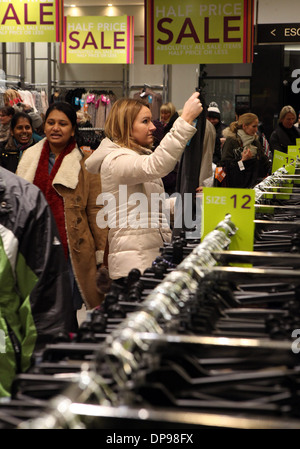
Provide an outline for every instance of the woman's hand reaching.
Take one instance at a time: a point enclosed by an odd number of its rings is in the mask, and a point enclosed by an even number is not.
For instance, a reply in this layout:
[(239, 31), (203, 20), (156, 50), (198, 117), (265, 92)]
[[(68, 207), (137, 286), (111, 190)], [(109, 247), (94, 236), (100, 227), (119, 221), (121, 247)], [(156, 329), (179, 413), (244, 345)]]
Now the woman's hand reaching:
[(181, 117), (187, 122), (191, 124), (192, 124), (195, 119), (195, 118), (199, 116), (203, 110), (202, 104), (201, 103), (198, 97), (199, 97), (199, 92), (194, 92), (191, 96), (185, 103), (182, 112)]

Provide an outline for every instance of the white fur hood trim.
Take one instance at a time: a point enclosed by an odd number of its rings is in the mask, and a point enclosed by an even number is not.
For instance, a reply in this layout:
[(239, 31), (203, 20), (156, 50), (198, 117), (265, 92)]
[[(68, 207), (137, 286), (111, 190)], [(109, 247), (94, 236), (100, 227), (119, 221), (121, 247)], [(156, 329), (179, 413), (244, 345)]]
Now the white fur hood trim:
[[(59, 169), (53, 180), (53, 185), (59, 184), (71, 189), (75, 189), (78, 183), (78, 178), (81, 168), (80, 162), (82, 159), (82, 155), (77, 146), (63, 159), (63, 160)], [(30, 182), (33, 183), (43, 146), (45, 142), (46, 137), (39, 142), (25, 151), (19, 163), (16, 174)]]

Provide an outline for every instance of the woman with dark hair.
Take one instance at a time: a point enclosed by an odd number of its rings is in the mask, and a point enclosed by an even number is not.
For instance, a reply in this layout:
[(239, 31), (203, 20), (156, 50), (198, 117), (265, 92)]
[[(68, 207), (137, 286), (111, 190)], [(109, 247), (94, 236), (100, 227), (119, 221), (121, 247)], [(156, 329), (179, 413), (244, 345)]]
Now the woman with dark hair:
[(10, 122), (10, 136), (5, 144), (1, 147), (0, 154), (0, 162), (1, 166), (14, 173), (16, 171), (18, 163), (24, 151), (31, 146), (35, 144), (43, 138), (33, 133), (32, 119), (29, 115), (24, 112), (18, 112), (13, 115)]
[(99, 229), (96, 223), (96, 217), (101, 207), (97, 203), (97, 198), (101, 191), (100, 177), (90, 174), (85, 168), (84, 163), (88, 156), (79, 149), (76, 141), (77, 127), (77, 118), (75, 109), (67, 102), (55, 102), (46, 111), (44, 131), (46, 137), (37, 144), (26, 151), (21, 159), (17, 170), (17, 174), (40, 188), (44, 194), (52, 210), (59, 232), (69, 266), (73, 289), (73, 302), (75, 310), (80, 309), (83, 301), (87, 308), (93, 308), (101, 304), (104, 298), (97, 290), (96, 282), (97, 266), (103, 262), (103, 258), (107, 234), (106, 229)]
[[(203, 109), (199, 99), (199, 93), (195, 92), (185, 103), (181, 116), (175, 121), (171, 130), (162, 140), (159, 146), (152, 152), (154, 126), (150, 109), (145, 103), (138, 99), (126, 98), (117, 100), (113, 105), (105, 125), (105, 133), (106, 137), (86, 162), (87, 169), (93, 173), (100, 174), (105, 199), (107, 203), (103, 217), (103, 227), (108, 216), (109, 231), (108, 238), (108, 264), (110, 279), (116, 279), (126, 277), (131, 269), (138, 267), (141, 272), (151, 265), (153, 261), (160, 253), (160, 248), (166, 242), (170, 242), (172, 235), (165, 211), (169, 208), (164, 200), (164, 190), (161, 178), (171, 172), (183, 153), (188, 142), (197, 131), (193, 123), (195, 118), (199, 116)], [(141, 210), (137, 213), (138, 219), (134, 221), (136, 209), (133, 199), (141, 199)], [(155, 208), (159, 205), (156, 195), (161, 195), (162, 202), (161, 207)]]

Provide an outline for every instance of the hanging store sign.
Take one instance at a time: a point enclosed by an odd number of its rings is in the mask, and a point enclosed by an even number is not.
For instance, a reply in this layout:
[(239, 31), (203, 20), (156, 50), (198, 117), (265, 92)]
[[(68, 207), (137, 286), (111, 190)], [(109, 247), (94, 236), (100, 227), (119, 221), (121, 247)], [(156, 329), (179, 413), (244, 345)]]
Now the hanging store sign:
[(254, 0), (200, 0), (190, 0), (183, 2), (179, 0), (145, 0), (145, 64), (198, 64), (221, 63), (245, 63), (252, 62), (253, 56), (253, 36)]
[(279, 43), (283, 44), (290, 43), (294, 43), (299, 44), (300, 36), (300, 23), (290, 23), (288, 24), (281, 23), (277, 24), (261, 24), (257, 25), (257, 40), (258, 44), (271, 43), (277, 44)]
[(64, 0), (1, 0), (0, 5), (0, 42), (58, 42), (62, 41), (63, 33), (63, 18)]
[(133, 16), (124, 16), (109, 17), (107, 16), (66, 17), (64, 23), (64, 38), (61, 47), (61, 63), (91, 63), (100, 64), (107, 63), (111, 64), (118, 63), (124, 63), (129, 64), (134, 62), (134, 51), (133, 47), (134, 37), (134, 23)]

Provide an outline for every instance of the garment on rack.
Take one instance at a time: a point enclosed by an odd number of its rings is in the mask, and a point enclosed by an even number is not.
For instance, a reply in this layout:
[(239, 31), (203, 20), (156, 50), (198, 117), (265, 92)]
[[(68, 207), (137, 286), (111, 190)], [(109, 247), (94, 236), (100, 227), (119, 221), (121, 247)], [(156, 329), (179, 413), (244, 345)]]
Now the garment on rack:
[(45, 114), (48, 107), (48, 100), (47, 95), (44, 89), (38, 90), (36, 86), (31, 89), (20, 89), (22, 88), (15, 89), (6, 89), (0, 88), (0, 103), (8, 104), (15, 107), (18, 103), (23, 103), (31, 107), (35, 113), (41, 114)]
[(96, 128), (92, 128), (92, 127), (89, 129), (78, 129), (78, 135), (76, 139), (77, 141), (78, 146), (83, 150), (87, 151), (88, 150), (94, 150), (98, 147), (105, 136), (103, 130)]
[(87, 112), (91, 115), (92, 119), (92, 123), (95, 128), (99, 128), (103, 129), (107, 118), (113, 104), (117, 98), (115, 94), (111, 91), (102, 90), (98, 91), (92, 90), (87, 93), (84, 97), (85, 101), (88, 106)]
[(82, 98), (82, 95), (86, 93), (86, 89), (84, 88), (75, 88), (77, 89), (68, 90), (65, 96), (65, 101), (69, 103), (74, 106), (75, 109), (78, 110), (81, 108), (80, 103), (78, 104), (76, 100), (76, 98)]
[(141, 91), (134, 94), (134, 98), (137, 99), (142, 99), (146, 101), (149, 105), (150, 109), (152, 113), (152, 119), (155, 120), (159, 120), (160, 118), (160, 109), (162, 105), (162, 96), (160, 93), (156, 92), (149, 87), (144, 87)]
[[(200, 100), (203, 106), (203, 110), (199, 117), (196, 120), (196, 126), (197, 132), (187, 145), (187, 146), (181, 157), (177, 177), (177, 183), (176, 190), (181, 195), (182, 203), (182, 213), (184, 214), (188, 213), (185, 207), (186, 203), (184, 201), (184, 194), (188, 193), (192, 195), (192, 211), (188, 212), (192, 215), (193, 220), (195, 220), (196, 208), (196, 190), (199, 186), (199, 179), (201, 167), (201, 163), (203, 154), (203, 144), (206, 125), (206, 108), (203, 96), (200, 93)], [(174, 235), (178, 235), (184, 227), (185, 220), (183, 214), (182, 221), (182, 227), (181, 229), (178, 224), (174, 230)]]

